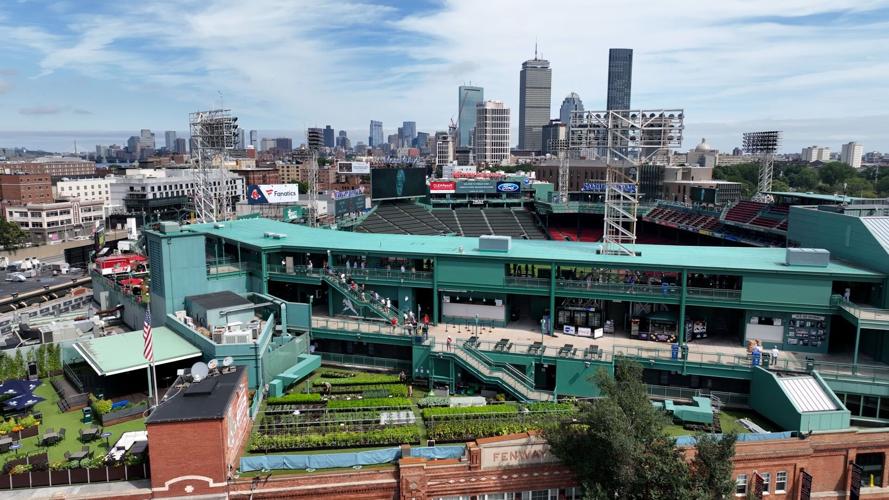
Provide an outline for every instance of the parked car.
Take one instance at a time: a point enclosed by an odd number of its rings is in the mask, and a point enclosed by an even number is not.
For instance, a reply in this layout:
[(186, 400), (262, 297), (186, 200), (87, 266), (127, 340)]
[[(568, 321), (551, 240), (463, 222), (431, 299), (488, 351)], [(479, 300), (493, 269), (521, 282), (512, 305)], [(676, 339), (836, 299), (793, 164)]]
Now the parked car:
[(8, 273), (4, 281), (11, 282), (27, 282), (27, 277), (22, 273), (18, 272)]

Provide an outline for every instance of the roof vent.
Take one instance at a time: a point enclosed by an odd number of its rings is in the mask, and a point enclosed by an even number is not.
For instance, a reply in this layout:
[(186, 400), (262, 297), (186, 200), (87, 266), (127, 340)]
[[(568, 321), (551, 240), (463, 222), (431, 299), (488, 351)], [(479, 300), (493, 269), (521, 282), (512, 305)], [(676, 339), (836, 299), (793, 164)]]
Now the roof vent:
[(788, 248), (786, 251), (786, 265), (791, 266), (826, 267), (828, 267), (830, 259), (830, 252), (825, 249), (801, 248)]
[(284, 239), (288, 236), (286, 234), (271, 232), (265, 232), (264, 234), (264, 238), (280, 239)]
[(511, 236), (485, 235), (479, 236), (479, 250), (482, 251), (505, 252), (509, 252), (511, 245)]

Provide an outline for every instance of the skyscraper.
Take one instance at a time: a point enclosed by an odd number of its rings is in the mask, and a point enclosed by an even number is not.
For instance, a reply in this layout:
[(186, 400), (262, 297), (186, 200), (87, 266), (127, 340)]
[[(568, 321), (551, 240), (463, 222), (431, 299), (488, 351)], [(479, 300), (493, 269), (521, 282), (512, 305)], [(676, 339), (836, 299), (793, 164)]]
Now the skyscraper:
[(372, 120), (370, 121), (368, 143), (370, 147), (378, 147), (382, 145), (384, 141), (383, 138), (383, 128), (382, 130), (383, 123), (380, 121)]
[(460, 86), (458, 89), (458, 146), (463, 147), (470, 147), (472, 138), (472, 130), (475, 126), (476, 112), (476, 108), (478, 104), (484, 102), (484, 88), (475, 86)]
[(259, 145), (258, 133), (257, 130), (250, 130), (249, 133), (249, 139), (250, 145), (251, 145), (256, 149), (258, 149)]
[(560, 121), (567, 126), (570, 124), (571, 113), (576, 111), (579, 112), (584, 112), (584, 107), (581, 99), (577, 93), (572, 92), (562, 102), (560, 109)]
[(350, 141), (345, 130), (340, 130), (336, 139), (336, 147), (341, 148), (345, 150), (349, 149), (351, 146)]
[(510, 111), (502, 101), (490, 100), (477, 105), (477, 113), (474, 137), (475, 162), (491, 165), (499, 164), (510, 159)]
[(626, 49), (613, 48), (609, 50), (608, 81), (606, 110), (626, 110), (630, 109), (631, 103), (631, 90), (633, 49)]
[(246, 131), (240, 128), (236, 130), (235, 141), (235, 148), (241, 150), (246, 149)]
[(336, 146), (335, 137), (335, 131), (330, 125), (326, 125), (323, 131), (324, 142), (324, 146), (329, 148), (333, 148)]
[(155, 134), (149, 129), (141, 129), (140, 133), (139, 142), (140, 148), (143, 150), (152, 150), (156, 149), (155, 142)]
[(175, 146), (176, 136), (176, 131), (165, 131), (165, 147), (169, 152), (173, 152)]
[(308, 128), (307, 133), (307, 145), (310, 150), (319, 150), (325, 146), (324, 135), (323, 129), (319, 128)]
[(861, 167), (863, 152), (863, 145), (853, 142), (842, 145), (841, 150), (840, 161), (857, 169)]
[(416, 122), (412, 121), (403, 121), (403, 126), (399, 129), (401, 130), (400, 145), (402, 147), (411, 147), (416, 136)]
[(535, 49), (535, 58), (524, 62), (520, 74), (519, 135), (518, 149), (530, 151), (542, 151), (542, 127), (548, 124), (550, 119), (551, 95), (551, 81), (552, 75), (548, 60), (538, 59)]

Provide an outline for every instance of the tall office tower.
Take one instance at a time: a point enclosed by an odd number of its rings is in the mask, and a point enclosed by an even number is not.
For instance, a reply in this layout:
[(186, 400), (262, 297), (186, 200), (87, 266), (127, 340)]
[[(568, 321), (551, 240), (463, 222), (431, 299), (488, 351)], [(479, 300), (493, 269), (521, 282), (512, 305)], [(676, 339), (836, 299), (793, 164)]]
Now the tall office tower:
[(246, 130), (238, 128), (235, 133), (235, 149), (243, 150), (246, 149)]
[(842, 145), (841, 150), (840, 161), (857, 169), (861, 167), (863, 152), (863, 145), (853, 142)]
[(401, 127), (399, 127), (398, 133), (394, 134), (387, 135), (387, 143), (389, 146), (390, 150), (395, 150), (399, 147), (399, 143), (401, 134)]
[(321, 149), (325, 146), (324, 135), (323, 129), (319, 128), (308, 128), (307, 133), (307, 145), (309, 149), (317, 151)]
[(336, 139), (335, 146), (342, 149), (346, 150), (351, 147), (350, 141), (345, 130), (340, 130)]
[(633, 49), (619, 49), (613, 48), (609, 50), (609, 63), (606, 110), (629, 110), (631, 105), (631, 90)]
[(187, 141), (183, 138), (176, 138), (173, 152), (177, 154), (187, 154)]
[(584, 107), (581, 99), (577, 93), (572, 92), (562, 102), (560, 109), (560, 122), (568, 127), (570, 124), (571, 113), (576, 111), (579, 112), (584, 112)]
[(269, 151), (277, 148), (277, 140), (273, 138), (261, 138), (261, 151)]
[(250, 130), (249, 133), (249, 137), (250, 145), (251, 145), (256, 149), (258, 149), (259, 145), (258, 133), (257, 130)]
[(471, 147), (472, 131), (475, 126), (476, 112), (476, 108), (478, 104), (484, 102), (484, 91), (483, 87), (473, 86), (460, 86), (458, 89), (458, 146), (463, 147)]
[(416, 136), (416, 122), (410, 121), (404, 121), (403, 125), (400, 129), (400, 147), (411, 147)]
[(165, 146), (168, 151), (171, 152), (173, 151), (175, 145), (176, 135), (176, 131), (165, 131)]
[(149, 129), (141, 129), (140, 134), (139, 140), (139, 144), (141, 149), (148, 149), (152, 150), (156, 149), (155, 144), (155, 134)]
[(413, 142), (413, 146), (419, 148), (423, 153), (428, 152), (428, 148), (429, 134), (425, 132), (418, 132)]
[(475, 161), (481, 164), (494, 165), (510, 160), (510, 111), (502, 101), (490, 100), (479, 104), (476, 109), (477, 113), (474, 138)]
[(282, 137), (274, 139), (275, 145), (274, 147), (279, 153), (290, 152), (293, 150), (293, 142), (291, 138)]
[(455, 157), (455, 147), (453, 137), (447, 132), (436, 132), (435, 137), (435, 149), (436, 153), (435, 158), (435, 166), (439, 168), (454, 161)]
[(558, 148), (554, 147), (555, 141), (564, 141), (568, 140), (568, 125), (560, 120), (552, 119), (549, 124), (543, 127), (542, 136), (542, 152), (545, 154), (557, 155), (559, 151)]
[(383, 123), (380, 121), (372, 120), (370, 121), (368, 143), (370, 147), (377, 147), (381, 146), (384, 142), (383, 137)]
[(542, 151), (542, 127), (548, 124), (550, 119), (551, 97), (551, 85), (552, 73), (549, 65), (549, 61), (538, 58), (535, 48), (535, 57), (523, 63), (520, 75), (519, 132), (519, 140), (518, 149), (529, 151)]
[(330, 125), (326, 125), (323, 131), (324, 145), (325, 147), (332, 148), (336, 147), (335, 135), (335, 131)]

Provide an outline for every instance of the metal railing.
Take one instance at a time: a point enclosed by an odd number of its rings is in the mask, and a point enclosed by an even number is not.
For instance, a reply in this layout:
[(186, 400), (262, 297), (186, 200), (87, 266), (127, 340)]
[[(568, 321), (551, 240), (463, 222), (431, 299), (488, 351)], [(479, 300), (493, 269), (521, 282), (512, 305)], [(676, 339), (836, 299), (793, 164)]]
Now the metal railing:
[(407, 337), (411, 336), (403, 326), (393, 326), (383, 322), (355, 320), (349, 319), (339, 319), (312, 317), (312, 329), (320, 329), (347, 332), (361, 334), (376, 334)]
[[(621, 293), (670, 297), (678, 297), (681, 292), (681, 287), (674, 285), (665, 286), (658, 284), (633, 283), (617, 282), (600, 282), (595, 279), (588, 281), (584, 279), (576, 280), (556, 279), (556, 287), (561, 289), (584, 290), (595, 292)], [(741, 290), (698, 287), (687, 287), (687, 294), (691, 297), (700, 297), (715, 298), (727, 300), (740, 300)], [(550, 285), (550, 279), (544, 278), (513, 276), (506, 276), (505, 285), (529, 288), (548, 289)]]
[(860, 305), (847, 301), (840, 295), (835, 294), (831, 296), (831, 304), (844, 309), (858, 319), (877, 321), (889, 321), (889, 310)]
[(410, 371), (412, 367), (411, 361), (398, 360), (387, 358), (383, 358), (368, 356), (332, 353), (324, 352), (318, 352), (321, 356), (322, 360), (331, 363), (349, 366), (356, 366), (392, 370), (405, 370)]
[(877, 383), (889, 384), (889, 366), (885, 365), (870, 365), (832, 362), (815, 360), (814, 365), (814, 369), (825, 379), (842, 380), (867, 381)]
[(647, 387), (649, 396), (662, 399), (680, 399), (691, 400), (692, 398), (701, 396), (701, 390), (699, 389), (648, 384)]
[(220, 258), (218, 259), (207, 259), (206, 266), (208, 278), (223, 275), (227, 275), (243, 273), (247, 273), (247, 268), (246, 263), (238, 261), (237, 259), (225, 258)]
[(681, 361), (693, 364), (712, 364), (749, 369), (752, 363), (751, 358), (747, 355), (706, 352), (689, 352), (687, 358), (683, 359), (681, 350), (674, 359), (672, 348), (642, 347), (638, 346), (618, 345), (613, 345), (613, 355), (647, 360), (654, 359), (659, 359)]
[(524, 373), (521, 372), (511, 365), (512, 364), (501, 362), (497, 362), (473, 347), (463, 343), (459, 347), (466, 352), (488, 365), (491, 369), (496, 371), (501, 370), (505, 372), (510, 376), (514, 378), (530, 389), (534, 389), (533, 381)]
[[(466, 349), (462, 343), (454, 347), (450, 347), (448, 351), (484, 375), (493, 378), (502, 380), (506, 385), (528, 400), (552, 400), (552, 393), (534, 389), (533, 384), (525, 375), (520, 373), (514, 368), (505, 363), (496, 363), (488, 357), (476, 349)], [(439, 344), (433, 344), (435, 348), (439, 348)]]
[(686, 290), (687, 296), (692, 297), (700, 297), (715, 298), (727, 300), (740, 300), (742, 291), (734, 289), (724, 289), (700, 287), (688, 287)]
[[(338, 266), (329, 269), (328, 273), (339, 276), (343, 274), (355, 280), (367, 280), (371, 279), (395, 281), (405, 281), (432, 282), (432, 272), (426, 271), (412, 271), (407, 269), (403, 272), (399, 269), (366, 268)], [(277, 264), (267, 264), (269, 274), (270, 273), (320, 278), (324, 273), (324, 269), (317, 267), (309, 268), (303, 265), (288, 266)]]

